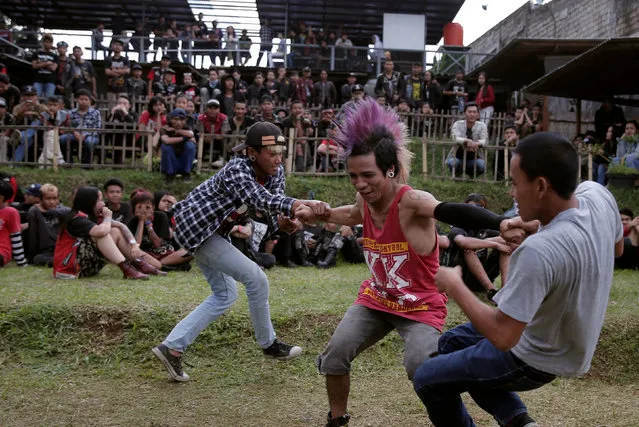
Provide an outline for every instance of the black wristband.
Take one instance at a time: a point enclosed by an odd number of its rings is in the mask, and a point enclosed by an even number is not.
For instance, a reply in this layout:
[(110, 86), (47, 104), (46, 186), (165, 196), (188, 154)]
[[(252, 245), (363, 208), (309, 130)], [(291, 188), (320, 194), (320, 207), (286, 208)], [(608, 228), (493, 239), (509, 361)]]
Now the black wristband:
[(487, 209), (468, 204), (447, 202), (442, 202), (434, 209), (434, 216), (436, 220), (458, 227), (465, 229), (472, 229), (476, 230), (481, 229), (499, 230), (501, 222), (507, 217), (496, 214)]

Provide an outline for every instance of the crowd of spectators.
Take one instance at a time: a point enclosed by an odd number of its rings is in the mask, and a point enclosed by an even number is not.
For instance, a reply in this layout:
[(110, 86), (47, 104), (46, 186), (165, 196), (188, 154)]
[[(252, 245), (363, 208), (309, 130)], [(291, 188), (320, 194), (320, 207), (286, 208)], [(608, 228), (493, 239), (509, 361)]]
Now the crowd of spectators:
[[(103, 63), (107, 94), (97, 93), (97, 75), (90, 61), (83, 60), (83, 49), (76, 45), (68, 57), (68, 44), (62, 40), (55, 45), (51, 35), (43, 34), (40, 47), (32, 58), (34, 82), (21, 90), (11, 84), (7, 74), (0, 74), (0, 124), (29, 126), (21, 131), (6, 129), (0, 136), (0, 161), (52, 163), (55, 151), (53, 145), (59, 143), (57, 163), (78, 162), (87, 165), (94, 163), (98, 146), (104, 160), (121, 165), (135, 156), (144, 157), (147, 142), (138, 131), (152, 134), (155, 154), (162, 157), (160, 167), (169, 182), (178, 174), (189, 180), (200, 134), (204, 135), (204, 154), (213, 167), (221, 167), (228, 159), (230, 149), (255, 121), (268, 121), (280, 126), (286, 136), (292, 129), (296, 139), (292, 161), (297, 172), (331, 172), (343, 170), (339, 148), (331, 138), (336, 126), (366, 94), (355, 73), (348, 73), (347, 82), (338, 87), (326, 69), (320, 69), (316, 80), (309, 65), (302, 66), (300, 72), (284, 67), (254, 72), (250, 80), (245, 78), (242, 67), (228, 70), (212, 66), (201, 80), (190, 72), (178, 73), (171, 67), (176, 58), (166, 53), (144, 76), (142, 65), (129, 60), (124, 52), (129, 40), (115, 35), (108, 48), (110, 54)], [(523, 101), (504, 122), (494, 122), (495, 93), (485, 73), (481, 73), (476, 84), (468, 81), (460, 69), (446, 85), (441, 85), (430, 70), (424, 71), (421, 63), (412, 63), (410, 74), (399, 73), (391, 59), (385, 58), (382, 72), (375, 81), (374, 95), (379, 103), (394, 109), (402, 115), (412, 135), (432, 134), (434, 111), (451, 111), (450, 119), (443, 134), (459, 144), (449, 152), (446, 162), (451, 174), (476, 176), (484, 173), (487, 165), (486, 144), (515, 148), (517, 140), (535, 132), (545, 130), (541, 105)], [(621, 110), (607, 100), (596, 114), (596, 130), (590, 135), (577, 135), (574, 140), (584, 154), (593, 153), (593, 179), (605, 185), (607, 165), (617, 163), (639, 169), (639, 149), (636, 121), (626, 121)], [(335, 37), (333, 33), (317, 35), (301, 23), (295, 36), (304, 35), (303, 41)], [(208, 34), (222, 34), (215, 24), (210, 29), (201, 19), (189, 29)], [(504, 176), (504, 153), (499, 149), (496, 160), (498, 180)], [(174, 22), (161, 19), (157, 26), (159, 32), (173, 28)], [(61, 127), (59, 139), (55, 140), (46, 126)], [(98, 95), (109, 100), (108, 108), (95, 105)], [(349, 46), (343, 32), (334, 42)], [(489, 135), (503, 134), (501, 141), (490, 141)], [(264, 37), (261, 53), (268, 52), (268, 43)], [(264, 35), (270, 32), (266, 21), (262, 27)], [(172, 125), (183, 121), (184, 125), (178, 130)], [(498, 123), (501, 132), (489, 132)]]
[[(170, 208), (177, 203), (176, 197), (167, 190), (134, 189), (125, 202), (125, 184), (115, 177), (106, 181), (102, 188), (88, 187), (75, 188), (71, 196), (71, 208), (62, 204), (60, 190), (53, 184), (33, 184), (21, 189), (13, 176), (0, 173), (0, 268), (13, 259), (19, 266), (32, 265), (52, 267), (55, 277), (65, 279), (96, 276), (108, 263), (118, 266), (126, 279), (148, 279), (150, 275), (164, 275), (168, 272), (190, 270), (193, 257), (173, 239), (175, 225)], [(329, 223), (302, 225), (291, 235), (273, 230), (268, 218), (254, 212), (242, 222), (227, 228), (222, 226), (217, 232), (229, 237), (236, 247), (264, 268), (269, 268), (277, 263), (290, 268), (299, 266), (325, 268), (334, 267), (339, 253), (347, 263), (364, 263), (360, 228), (352, 228)]]

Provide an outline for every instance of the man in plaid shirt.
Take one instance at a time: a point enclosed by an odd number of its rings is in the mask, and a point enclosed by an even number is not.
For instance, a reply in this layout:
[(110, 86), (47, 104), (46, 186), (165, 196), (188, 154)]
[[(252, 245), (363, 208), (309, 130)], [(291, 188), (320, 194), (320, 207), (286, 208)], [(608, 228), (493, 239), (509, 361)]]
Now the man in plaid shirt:
[(172, 378), (177, 381), (189, 381), (189, 376), (181, 370), (181, 355), (204, 328), (229, 309), (238, 297), (236, 281), (242, 282), (245, 286), (256, 339), (266, 355), (285, 360), (293, 359), (301, 354), (302, 348), (286, 344), (277, 339), (271, 321), (268, 300), (268, 280), (261, 268), (232, 245), (228, 236), (234, 225), (242, 224), (245, 219), (257, 210), (268, 218), (271, 228), (291, 233), (302, 227), (300, 223), (292, 218), (295, 210), (304, 204), (323, 216), (330, 208), (324, 202), (296, 200), (285, 195), (285, 175), (282, 162), (285, 140), (277, 126), (268, 122), (259, 122), (248, 129), (245, 142), (233, 148), (236, 153), (246, 150), (247, 154), (234, 157), (215, 175), (195, 188), (185, 199), (174, 206), (173, 211), (176, 224), (174, 237), (180, 245), (193, 253), (213, 293), (175, 327), (163, 343), (151, 350), (164, 365)]
[[(94, 146), (99, 143), (99, 133), (95, 131), (87, 131), (83, 129), (98, 129), (102, 128), (102, 120), (99, 111), (91, 107), (92, 98), (88, 90), (80, 89), (77, 94), (78, 107), (71, 111), (71, 126), (77, 130), (60, 136), (60, 142), (61, 150), (65, 155), (67, 152), (67, 144), (74, 143), (83, 144), (81, 163), (89, 165), (92, 161)], [(71, 158), (66, 160), (70, 162)]]
[(268, 64), (268, 55), (271, 51), (273, 46), (273, 32), (269, 25), (269, 21), (265, 18), (261, 23), (259, 34), (260, 38), (260, 51), (258, 56), (256, 65), (259, 66), (263, 53), (266, 52), (267, 62)]

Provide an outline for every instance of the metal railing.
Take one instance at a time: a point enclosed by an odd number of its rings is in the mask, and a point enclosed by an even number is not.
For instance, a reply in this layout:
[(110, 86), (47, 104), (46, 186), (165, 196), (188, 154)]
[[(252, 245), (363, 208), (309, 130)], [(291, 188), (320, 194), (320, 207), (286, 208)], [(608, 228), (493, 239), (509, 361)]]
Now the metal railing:
[[(441, 63), (443, 58), (454, 56), (449, 66), (441, 69), (450, 74), (461, 65), (468, 73), (473, 60), (463, 58), (487, 58), (495, 54), (466, 51), (450, 51), (440, 48), (425, 48), (424, 50), (376, 49), (370, 46), (337, 46), (333, 44), (297, 44), (288, 39), (282, 40), (275, 38), (269, 42), (259, 40), (256, 32), (249, 32), (252, 39), (250, 47), (246, 50), (238, 40), (237, 45), (227, 48), (225, 39), (219, 40), (219, 47), (211, 48), (212, 41), (207, 38), (197, 38), (180, 36), (173, 38), (157, 37), (153, 34), (137, 36), (131, 30), (120, 36), (114, 36), (105, 30), (103, 45), (97, 46), (89, 32), (67, 31), (54, 31), (50, 33), (56, 42), (71, 37), (82, 38), (81, 47), (91, 52), (91, 59), (100, 59), (97, 53), (102, 52), (102, 59), (106, 58), (110, 50), (110, 43), (115, 37), (124, 40), (125, 44), (124, 54), (139, 62), (146, 63), (153, 54), (151, 61), (156, 60), (159, 54), (167, 54), (175, 60), (197, 66), (197, 56), (201, 57), (200, 66), (204, 68), (204, 56), (214, 59), (226, 57), (237, 66), (241, 65), (243, 56), (254, 57), (259, 54), (261, 47), (271, 45), (271, 49), (267, 53), (267, 66), (271, 68), (280, 63), (293, 68), (300, 68), (307, 66), (317, 69), (323, 68), (330, 71), (341, 70), (347, 71), (381, 73), (386, 51), (390, 52), (393, 59), (397, 66), (407, 66), (407, 70), (414, 61), (420, 61), (426, 68)], [(19, 31), (14, 46), (33, 51), (38, 49), (42, 32)], [(220, 66), (224, 66), (226, 61), (222, 61)], [(407, 54), (410, 58), (402, 59)], [(25, 43), (25, 37), (30, 39)]]

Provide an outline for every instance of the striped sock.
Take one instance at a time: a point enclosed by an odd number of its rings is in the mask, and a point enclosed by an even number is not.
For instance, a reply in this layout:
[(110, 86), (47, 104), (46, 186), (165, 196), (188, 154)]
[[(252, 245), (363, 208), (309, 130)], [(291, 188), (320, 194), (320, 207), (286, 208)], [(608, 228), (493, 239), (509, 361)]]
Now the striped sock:
[(15, 233), (12, 233), (10, 237), (11, 241), (12, 249), (12, 256), (15, 261), (17, 265), (22, 266), (27, 264), (26, 260), (20, 231)]

